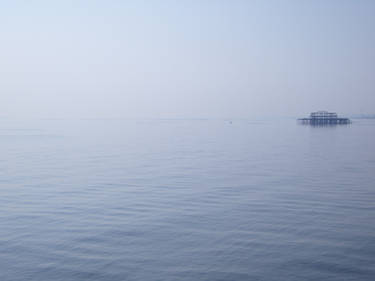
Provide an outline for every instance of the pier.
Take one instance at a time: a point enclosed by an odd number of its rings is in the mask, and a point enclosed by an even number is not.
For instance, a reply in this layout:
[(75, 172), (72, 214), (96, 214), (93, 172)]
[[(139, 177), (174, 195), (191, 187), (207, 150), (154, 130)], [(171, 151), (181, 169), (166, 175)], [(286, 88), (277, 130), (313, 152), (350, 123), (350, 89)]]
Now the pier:
[(351, 122), (349, 118), (342, 118), (338, 117), (337, 113), (333, 113), (325, 111), (317, 111), (319, 112), (314, 112), (310, 114), (310, 117), (306, 118), (301, 118), (297, 120), (303, 124), (316, 125), (341, 125), (350, 124)]

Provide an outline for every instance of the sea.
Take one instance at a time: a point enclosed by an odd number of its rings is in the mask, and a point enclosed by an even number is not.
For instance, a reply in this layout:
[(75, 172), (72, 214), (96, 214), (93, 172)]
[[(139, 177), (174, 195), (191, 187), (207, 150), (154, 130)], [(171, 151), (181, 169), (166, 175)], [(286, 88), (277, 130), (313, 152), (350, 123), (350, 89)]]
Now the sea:
[(221, 280), (308, 281), (325, 280), (366, 281), (375, 280), (375, 120), (359, 119), (348, 125), (318, 127), (298, 124), (294, 118), (266, 119), (39, 119), (17, 120), (0, 118), (0, 281), (7, 281), (158, 280)]

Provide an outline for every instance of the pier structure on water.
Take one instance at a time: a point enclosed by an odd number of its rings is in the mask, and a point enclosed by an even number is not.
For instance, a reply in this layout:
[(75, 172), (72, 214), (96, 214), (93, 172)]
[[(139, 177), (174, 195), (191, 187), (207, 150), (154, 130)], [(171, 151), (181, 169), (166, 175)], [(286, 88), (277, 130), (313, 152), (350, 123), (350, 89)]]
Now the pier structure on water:
[(333, 125), (350, 124), (351, 122), (349, 118), (342, 118), (338, 117), (337, 113), (335, 113), (324, 111), (318, 111), (310, 114), (310, 117), (306, 118), (301, 118), (297, 120), (303, 124), (318, 125)]

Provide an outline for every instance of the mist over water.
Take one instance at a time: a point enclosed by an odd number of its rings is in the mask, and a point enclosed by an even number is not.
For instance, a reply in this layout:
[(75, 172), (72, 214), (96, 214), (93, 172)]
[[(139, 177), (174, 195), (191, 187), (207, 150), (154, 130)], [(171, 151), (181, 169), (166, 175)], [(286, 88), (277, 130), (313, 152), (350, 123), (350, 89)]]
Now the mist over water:
[(321, 110), (333, 111), (343, 115), (373, 113), (375, 102), (374, 88), (375, 42), (375, 2), (371, 0), (322, 0), (310, 1), (288, 0), (179, 1), (169, 0), (139, 1), (52, 1), (38, 0), (32, 1), (12, 0), (2, 4), (0, 11), (0, 117), (19, 118), (253, 118), (273, 116), (290, 116), (301, 117), (312, 111)]
[(0, 3), (0, 281), (116, 281), (173, 280), (356, 281), (375, 281), (375, 120), (356, 120), (348, 126), (301, 126), (294, 119), (305, 117), (312, 111), (337, 112), (340, 117), (374, 117), (375, 0), (316, 0), (312, 1), (290, 0), (230, 0), (75, 1), (13, 0)]
[(374, 203), (375, 161), (375, 120), (359, 120), (348, 126), (316, 127), (297, 125), (295, 120), (218, 120), (102, 119), (38, 120), (14, 121), (3, 119), (0, 123), (0, 280), (14, 280), (261, 280), (373, 280), (375, 255), (375, 207)]

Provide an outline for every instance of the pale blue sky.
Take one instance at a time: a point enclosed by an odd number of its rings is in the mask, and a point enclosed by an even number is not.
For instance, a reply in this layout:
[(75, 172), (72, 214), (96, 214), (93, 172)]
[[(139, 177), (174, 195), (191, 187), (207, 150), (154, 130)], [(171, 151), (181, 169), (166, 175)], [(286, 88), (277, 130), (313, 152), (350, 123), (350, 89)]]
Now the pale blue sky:
[(267, 115), (271, 111), (276, 115), (304, 115), (314, 110), (325, 109), (349, 114), (375, 112), (375, 1), (346, 0), (244, 1), (180, 1), (66, 1), (0, 1), (0, 116), (47, 117), (112, 117), (181, 118), (185, 117), (248, 118)]

